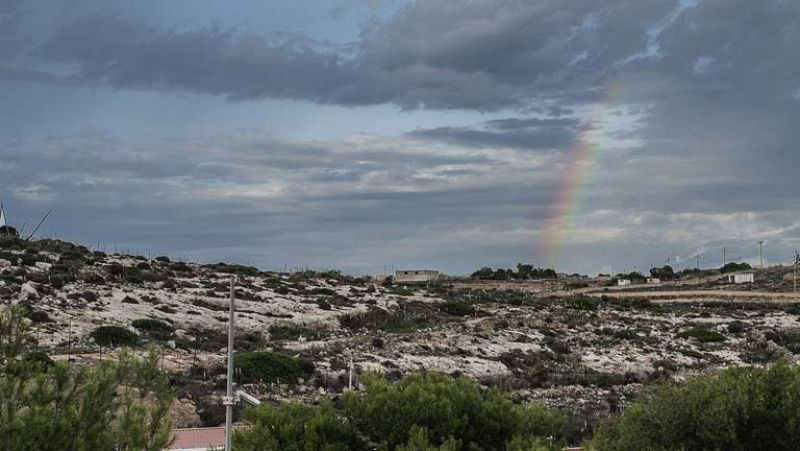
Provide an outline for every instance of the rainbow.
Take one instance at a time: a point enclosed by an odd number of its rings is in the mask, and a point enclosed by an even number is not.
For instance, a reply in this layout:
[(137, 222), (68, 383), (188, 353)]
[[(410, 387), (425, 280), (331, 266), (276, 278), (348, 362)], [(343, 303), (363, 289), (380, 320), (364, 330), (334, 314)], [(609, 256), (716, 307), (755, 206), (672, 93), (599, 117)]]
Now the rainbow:
[(544, 228), (539, 236), (535, 254), (537, 264), (555, 268), (558, 264), (559, 255), (565, 239), (569, 232), (575, 217), (580, 210), (583, 191), (590, 178), (592, 166), (596, 160), (600, 146), (592, 136), (602, 132), (608, 121), (606, 116), (620, 92), (622, 83), (620, 77), (615, 77), (604, 86), (600, 101), (601, 107), (597, 116), (590, 119), (573, 144), (564, 154), (566, 165), (566, 172), (557, 190), (549, 209)]

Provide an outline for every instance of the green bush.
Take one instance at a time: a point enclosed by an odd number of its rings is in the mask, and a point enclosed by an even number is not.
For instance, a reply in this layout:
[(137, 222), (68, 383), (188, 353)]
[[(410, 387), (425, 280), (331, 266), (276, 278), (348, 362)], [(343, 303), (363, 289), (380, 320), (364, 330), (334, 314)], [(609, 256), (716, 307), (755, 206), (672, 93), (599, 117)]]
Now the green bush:
[(364, 390), (357, 392), (347, 392), (343, 400), (343, 413), (354, 425), (373, 442), (379, 444), (380, 449), (394, 449), (410, 441), (415, 428), (425, 428), (429, 443), (438, 447), (457, 439), (461, 444), (460, 449), (504, 450), (510, 441), (516, 437), (552, 436), (559, 437), (564, 421), (562, 415), (537, 406), (523, 406), (515, 405), (497, 390), (482, 391), (468, 378), (452, 378), (444, 375), (416, 373), (407, 376), (395, 384), (374, 375), (365, 375), (363, 379)]
[(308, 367), (301, 366), (297, 359), (282, 354), (270, 352), (240, 352), (235, 354), (234, 361), (236, 367), (240, 369), (243, 382), (275, 382), (279, 380), (282, 383), (295, 384), (298, 378), (307, 378), (312, 374), (308, 371)]
[(692, 338), (697, 340), (702, 343), (719, 342), (726, 341), (726, 337), (718, 332), (699, 327), (696, 327), (691, 329), (684, 331), (678, 334), (678, 337), (683, 338)]
[(33, 350), (36, 341), (21, 309), (11, 308), (0, 312), (0, 362), (9, 363), (0, 370), (0, 450), (162, 450), (170, 443), (172, 426), (169, 414), (173, 396), (168, 376), (158, 371), (159, 353), (153, 349), (146, 357), (139, 359), (126, 351), (120, 352), (116, 361), (105, 360), (92, 365), (71, 365), (66, 362), (53, 362), (45, 353)]
[(116, 326), (101, 326), (92, 331), (90, 335), (98, 345), (115, 347), (124, 346), (134, 346), (138, 340), (138, 335), (125, 328)]
[(565, 298), (564, 303), (565, 308), (574, 310), (591, 311), (597, 310), (600, 302), (596, 299), (588, 296), (572, 296)]
[(266, 404), (246, 410), (245, 417), (253, 426), (245, 431), (237, 431), (234, 436), (234, 445), (237, 450), (248, 451), (300, 451), (304, 450), (315, 451), (356, 451), (369, 449), (352, 424), (339, 417), (330, 401), (323, 399), (318, 407), (307, 406), (296, 403), (283, 404), (277, 407)]
[(649, 391), (636, 403), (627, 409), (621, 417), (599, 430), (589, 449), (598, 451), (679, 450), (713, 450), (784, 451), (797, 450), (797, 439), (800, 435), (800, 368), (784, 363), (769, 368), (733, 368), (714, 375), (692, 380), (680, 385), (672, 384), (663, 385)]
[(174, 331), (174, 327), (167, 323), (159, 320), (147, 318), (148, 319), (137, 319), (132, 322), (132, 326), (145, 334), (151, 338), (158, 340), (166, 340), (170, 338)]
[(365, 312), (360, 312), (339, 316), (340, 325), (345, 328), (352, 330), (368, 329), (369, 330), (380, 330), (390, 332), (408, 332), (431, 326), (431, 320), (426, 313), (401, 309), (389, 311), (378, 308), (372, 308)]
[(477, 312), (473, 304), (461, 301), (448, 301), (439, 305), (438, 308), (441, 311), (450, 315), (457, 316), (466, 316), (473, 315)]

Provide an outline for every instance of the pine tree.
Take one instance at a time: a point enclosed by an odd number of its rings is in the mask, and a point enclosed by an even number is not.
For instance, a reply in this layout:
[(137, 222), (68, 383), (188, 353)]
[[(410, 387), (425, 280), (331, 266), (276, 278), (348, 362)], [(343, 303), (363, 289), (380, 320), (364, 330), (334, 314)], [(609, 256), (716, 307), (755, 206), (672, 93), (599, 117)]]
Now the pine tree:
[(63, 362), (53, 363), (40, 357), (31, 358), (34, 340), (28, 323), (20, 309), (13, 307), (0, 313), (0, 435), (0, 450), (56, 451), (77, 450), (161, 451), (171, 442), (171, 425), (168, 415), (173, 396), (168, 377), (158, 371), (159, 351), (153, 347), (145, 358), (136, 358), (129, 350), (123, 350), (116, 361), (105, 361), (93, 366), (73, 366)]

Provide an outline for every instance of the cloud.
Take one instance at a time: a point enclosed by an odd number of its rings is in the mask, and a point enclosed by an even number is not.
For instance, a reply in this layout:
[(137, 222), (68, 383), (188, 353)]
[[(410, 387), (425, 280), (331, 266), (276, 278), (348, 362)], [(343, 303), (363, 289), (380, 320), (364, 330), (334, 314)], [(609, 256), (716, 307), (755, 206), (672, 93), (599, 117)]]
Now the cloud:
[(425, 129), (414, 131), (411, 136), (442, 141), (463, 146), (474, 147), (515, 148), (519, 149), (542, 150), (564, 149), (572, 145), (576, 139), (578, 121), (573, 118), (551, 119), (527, 118), (507, 118), (488, 121), (481, 128), (467, 127), (442, 127), (431, 129)]
[[(0, 188), (37, 209), (55, 207), (70, 233), (114, 239), (115, 234), (202, 256), (247, 253), (273, 263), (290, 254), (294, 262), (348, 262), (354, 266), (394, 258), (463, 270), (484, 264), (511, 264), (531, 257), (536, 239), (567, 179), (580, 182), (562, 255), (564, 264), (578, 270), (664, 261), (661, 255), (692, 255), (698, 248), (713, 249), (722, 241), (745, 250), (756, 237), (770, 236), (775, 261), (797, 241), (797, 124), (800, 119), (799, 82), (800, 2), (702, 1), (477, 0), (412, 1), (387, 17), (366, 23), (357, 43), (330, 44), (299, 33), (251, 32), (217, 26), (159, 25), (128, 15), (87, 11), (80, 19), (64, 19), (38, 36), (29, 31), (18, 3), (0, 4), (0, 35), (25, 44), (1, 47), (0, 79), (72, 87), (95, 87), (215, 96), (237, 102), (267, 99), (286, 99), (345, 106), (392, 105), (413, 116), (415, 109), (459, 110), (450, 124), (446, 112), (431, 126), (424, 117), (406, 131), (315, 139), (276, 139), (257, 133), (232, 134), (214, 129), (205, 136), (123, 138), (112, 132), (79, 132), (69, 135), (0, 141)], [(588, 150), (585, 162), (574, 149)]]

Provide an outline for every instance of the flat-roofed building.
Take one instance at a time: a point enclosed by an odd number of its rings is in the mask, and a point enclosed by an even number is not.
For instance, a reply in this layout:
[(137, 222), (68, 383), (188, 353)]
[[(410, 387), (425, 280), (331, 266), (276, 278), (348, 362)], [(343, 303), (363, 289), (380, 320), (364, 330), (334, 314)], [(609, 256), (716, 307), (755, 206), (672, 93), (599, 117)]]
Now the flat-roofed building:
[(398, 283), (425, 283), (438, 280), (441, 276), (441, 273), (437, 270), (397, 270), (395, 273), (394, 281)]
[(754, 273), (745, 273), (743, 274), (728, 274), (728, 283), (739, 284), (745, 284), (750, 283), (750, 284), (754, 283)]

